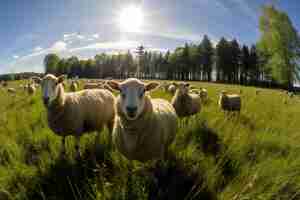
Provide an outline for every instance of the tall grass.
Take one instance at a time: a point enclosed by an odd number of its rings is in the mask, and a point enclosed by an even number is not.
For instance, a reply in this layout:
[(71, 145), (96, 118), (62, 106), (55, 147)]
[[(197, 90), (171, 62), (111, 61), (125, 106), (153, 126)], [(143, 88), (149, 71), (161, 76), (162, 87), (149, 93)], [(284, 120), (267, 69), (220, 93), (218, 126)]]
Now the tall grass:
[[(205, 104), (199, 114), (188, 119), (188, 123), (182, 123), (177, 133), (175, 142), (171, 145), (168, 159), (163, 162), (151, 162), (143, 164), (138, 162), (130, 163), (112, 147), (107, 146), (107, 129), (102, 135), (96, 150), (93, 144), (96, 134), (89, 134), (82, 137), (81, 142), (81, 150), (82, 156), (80, 160), (75, 160), (74, 140), (71, 136), (67, 140), (67, 158), (60, 157), (61, 138), (52, 133), (48, 127), (46, 119), (46, 111), (42, 104), (40, 90), (35, 96), (30, 96), (20, 89), (13, 95), (7, 93), (5, 89), (0, 89), (0, 199), (92, 199), (217, 199), (300, 199), (300, 125), (299, 121), (300, 107), (300, 98), (289, 99), (281, 91), (264, 89), (260, 95), (255, 95), (256, 88), (206, 83), (192, 82), (193, 85), (204, 87), (209, 91), (210, 102)], [(217, 105), (218, 92), (224, 89), (238, 93), (242, 88), (242, 110), (240, 114), (230, 114), (220, 111)], [(172, 96), (158, 89), (150, 95), (154, 98), (164, 98), (170, 100)], [(22, 82), (12, 82), (9, 87), (16, 87)], [(96, 155), (96, 164), (92, 157)]]

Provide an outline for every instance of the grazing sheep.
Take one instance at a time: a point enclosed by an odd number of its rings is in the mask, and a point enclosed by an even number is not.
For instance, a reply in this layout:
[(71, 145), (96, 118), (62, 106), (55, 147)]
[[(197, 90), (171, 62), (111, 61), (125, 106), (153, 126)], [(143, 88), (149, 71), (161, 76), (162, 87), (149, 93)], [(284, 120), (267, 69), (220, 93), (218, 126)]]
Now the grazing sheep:
[(168, 86), (168, 92), (172, 94), (173, 96), (175, 94), (176, 90), (176, 88), (175, 83), (172, 83), (172, 84)]
[(76, 145), (77, 157), (80, 157), (79, 148), (80, 136), (86, 132), (98, 131), (97, 137), (95, 142), (95, 146), (99, 138), (99, 133), (105, 124), (111, 133), (113, 127), (114, 113), (114, 106), (115, 98), (109, 91), (100, 89), (88, 90), (84, 90), (76, 92), (65, 93), (62, 83), (66, 76), (55, 77), (54, 75), (47, 74), (42, 80), (42, 90), (44, 103), (47, 109), (48, 119), (48, 125), (54, 133), (63, 137), (62, 146), (63, 144), (62, 152), (65, 153), (65, 136), (72, 135), (76, 137)]
[(177, 84), (177, 89), (175, 94), (171, 101), (173, 106), (175, 109), (177, 114), (180, 118), (190, 116), (195, 114), (201, 111), (201, 102), (200, 95), (194, 94), (189, 93), (189, 84), (187, 83), (181, 83)]
[(72, 81), (70, 87), (70, 91), (72, 92), (76, 92), (78, 88), (78, 84), (74, 81)]
[(177, 128), (177, 116), (175, 111), (171, 104), (167, 101), (162, 99), (151, 99), (147, 92), (157, 87), (159, 84), (154, 82), (144, 83), (137, 79), (132, 78), (120, 83), (113, 81), (109, 81), (108, 83), (113, 89), (117, 90), (121, 93), (118, 97), (115, 105), (116, 113), (115, 123), (113, 131), (113, 140), (119, 152), (123, 154), (128, 160), (137, 160), (143, 162), (150, 160), (163, 159), (166, 155), (169, 146), (174, 140)]
[(226, 91), (222, 91), (220, 95), (218, 105), (219, 103), (219, 107), (225, 111), (239, 111), (240, 113), (241, 107), (241, 99), (240, 95), (234, 94), (227, 94), (227, 92)]
[(7, 91), (7, 92), (11, 94), (15, 94), (16, 93), (16, 89), (12, 88), (8, 88)]

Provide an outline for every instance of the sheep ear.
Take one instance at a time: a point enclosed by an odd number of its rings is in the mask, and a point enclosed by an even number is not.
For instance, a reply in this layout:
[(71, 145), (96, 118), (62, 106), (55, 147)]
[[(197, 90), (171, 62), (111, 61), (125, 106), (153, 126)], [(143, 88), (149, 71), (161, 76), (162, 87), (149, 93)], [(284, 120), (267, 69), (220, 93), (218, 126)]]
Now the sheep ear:
[(158, 87), (159, 85), (159, 83), (155, 82), (151, 82), (145, 85), (145, 90), (148, 91), (152, 90)]
[(66, 78), (66, 75), (62, 75), (58, 77), (58, 83), (62, 83)]
[(116, 81), (111, 80), (106, 83), (112, 88), (112, 89), (120, 91), (120, 83)]
[(186, 83), (185, 86), (188, 87), (191, 85), (188, 83)]

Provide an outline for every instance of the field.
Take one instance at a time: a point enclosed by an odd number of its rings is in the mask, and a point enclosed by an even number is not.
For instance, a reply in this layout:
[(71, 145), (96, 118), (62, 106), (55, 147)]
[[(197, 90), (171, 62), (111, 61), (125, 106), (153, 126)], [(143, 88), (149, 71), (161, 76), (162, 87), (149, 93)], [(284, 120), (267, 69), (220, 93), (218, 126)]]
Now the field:
[[(288, 98), (286, 94), (278, 90), (263, 89), (259, 95), (254, 95), (257, 88), (207, 83), (193, 82), (192, 85), (205, 87), (209, 91), (210, 101), (202, 107), (201, 113), (189, 119), (187, 124), (182, 122), (175, 141), (170, 148), (170, 157), (162, 163), (151, 162), (144, 164), (134, 161), (132, 169), (129, 162), (115, 150), (107, 145), (107, 129), (101, 136), (99, 146), (95, 149), (93, 143), (96, 135), (92, 133), (81, 138), (81, 160), (75, 160), (74, 140), (71, 136), (67, 140), (67, 158), (63, 159), (60, 155), (61, 138), (53, 134), (47, 126), (46, 117), (46, 111), (42, 103), (40, 89), (36, 95), (30, 96), (19, 88), (16, 95), (8, 94), (5, 89), (0, 89), (0, 200), (13, 199), (48, 199), (74, 199), (78, 200), (89, 199), (156, 199), (207, 199), (233, 200), (242, 199), (300, 199), (300, 97)], [(217, 106), (218, 94), (223, 89), (237, 93), (242, 89), (242, 110), (240, 114), (230, 114), (222, 112)], [(164, 98), (170, 100), (171, 96), (160, 90), (155, 90), (150, 96)], [(22, 82), (10, 82), (8, 87), (16, 87)], [(94, 153), (98, 159), (96, 164), (91, 158)]]

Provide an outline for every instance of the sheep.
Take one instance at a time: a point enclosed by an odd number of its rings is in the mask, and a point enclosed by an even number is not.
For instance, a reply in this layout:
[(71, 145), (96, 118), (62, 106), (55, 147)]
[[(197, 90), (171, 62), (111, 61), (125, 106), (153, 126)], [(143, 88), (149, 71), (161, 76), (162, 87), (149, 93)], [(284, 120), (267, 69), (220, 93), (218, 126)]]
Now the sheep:
[(189, 93), (189, 83), (181, 83), (177, 84), (177, 89), (175, 94), (171, 101), (172, 104), (175, 109), (178, 116), (179, 117), (181, 118), (193, 115), (201, 111), (201, 100), (199, 95)]
[(72, 81), (70, 86), (70, 90), (71, 92), (75, 92), (78, 88), (78, 84), (74, 81)]
[(168, 88), (168, 92), (172, 94), (173, 96), (175, 94), (176, 90), (176, 88), (175, 83), (173, 83), (169, 85)]
[(15, 94), (16, 93), (16, 89), (14, 88), (7, 88), (7, 92), (11, 94)]
[(120, 91), (120, 94), (117, 98), (115, 106), (116, 114), (113, 132), (113, 141), (118, 151), (129, 160), (137, 160), (141, 162), (145, 162), (151, 160), (155, 160), (164, 159), (168, 150), (168, 146), (174, 141), (177, 128), (177, 116), (175, 111), (171, 104), (167, 101), (162, 99), (151, 99), (147, 92), (158, 87), (159, 84), (155, 82), (146, 83), (134, 78), (130, 78), (120, 83), (112, 80), (108, 82), (111, 88)]
[(223, 90), (220, 94), (219, 100), (218, 104), (221, 109), (225, 111), (236, 111), (240, 112), (241, 108), (241, 99), (240, 95), (236, 94), (228, 94), (226, 93), (228, 92)]
[(101, 88), (102, 83), (87, 83), (84, 85), (84, 89), (97, 89)]
[(202, 102), (204, 103), (208, 101), (208, 94), (207, 89), (204, 88), (200, 88), (200, 93), (199, 93), (201, 101)]
[(36, 89), (35, 84), (33, 83), (29, 83), (27, 86), (27, 91), (29, 95), (33, 95), (35, 93)]
[(168, 86), (169, 88), (170, 84), (166, 82), (165, 82), (161, 84), (160, 87), (164, 92), (167, 92), (168, 90)]
[(287, 94), (289, 98), (293, 98), (294, 97), (294, 93), (292, 92), (287, 92)]
[[(99, 89), (89, 90), (81, 90), (83, 91), (65, 93), (64, 88), (62, 84), (65, 78), (64, 75), (57, 77), (48, 73), (42, 80), (42, 87), (43, 101), (47, 111), (48, 124), (51, 130), (56, 134), (62, 137), (62, 153), (65, 154), (65, 140), (66, 136), (72, 135), (76, 137), (76, 144), (75, 146), (77, 154), (77, 158), (80, 158), (79, 146), (80, 136), (87, 132), (98, 131), (95, 143), (96, 145), (99, 138), (99, 134), (105, 124), (111, 133), (112, 132), (114, 116), (115, 115), (114, 106), (115, 99), (111, 92)], [(111, 142), (111, 134), (109, 140), (109, 145)]]
[(3, 87), (7, 87), (8, 85), (7, 81), (2, 81), (2, 85)]

